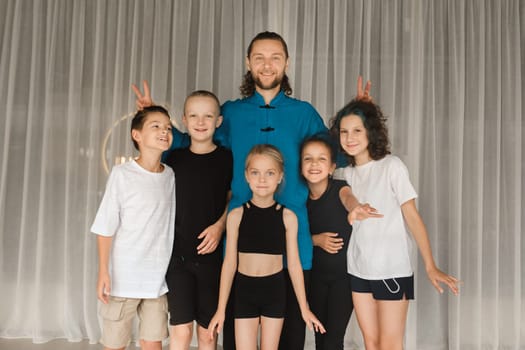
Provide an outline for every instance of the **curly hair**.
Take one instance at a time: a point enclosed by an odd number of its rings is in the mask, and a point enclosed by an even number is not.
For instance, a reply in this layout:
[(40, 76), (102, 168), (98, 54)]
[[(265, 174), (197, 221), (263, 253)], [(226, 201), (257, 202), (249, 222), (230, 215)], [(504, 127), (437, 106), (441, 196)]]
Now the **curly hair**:
[[(280, 42), (283, 48), (285, 54), (285, 58), (288, 59), (289, 55), (287, 45), (284, 39), (278, 34), (274, 32), (265, 31), (258, 34), (253, 38), (248, 47), (247, 52), (247, 57), (249, 58), (252, 51), (253, 46), (256, 41), (261, 40), (275, 40)], [(252, 75), (250, 71), (247, 71), (243, 77), (242, 83), (239, 89), (243, 97), (247, 97), (253, 95), (255, 92), (255, 82)], [(280, 85), (280, 90), (284, 92), (287, 95), (292, 95), (292, 90), (288, 76), (284, 74), (282, 81)]]
[[(378, 105), (372, 102), (358, 99), (354, 99), (337, 112), (330, 122), (330, 133), (334, 139), (337, 139), (340, 145), (340, 125), (343, 118), (351, 115), (355, 115), (360, 117), (366, 130), (369, 143), (367, 148), (370, 156), (373, 160), (377, 160), (381, 159), (390, 153), (390, 145), (386, 123), (386, 117)], [(356, 164), (353, 156), (346, 154), (350, 165), (355, 166)]]

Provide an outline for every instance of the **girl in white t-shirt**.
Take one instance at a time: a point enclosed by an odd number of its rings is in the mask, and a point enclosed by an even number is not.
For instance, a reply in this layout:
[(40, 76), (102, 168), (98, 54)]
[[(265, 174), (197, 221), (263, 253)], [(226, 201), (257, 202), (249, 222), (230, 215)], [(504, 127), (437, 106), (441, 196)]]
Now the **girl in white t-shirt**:
[(438, 269), (434, 261), (426, 229), (415, 205), (416, 192), (410, 182), (407, 168), (400, 159), (390, 154), (386, 120), (380, 108), (371, 101), (353, 100), (339, 111), (332, 122), (331, 132), (338, 137), (342, 148), (348, 157), (349, 165), (342, 170), (342, 175), (351, 187), (356, 198), (361, 202), (373, 203), (375, 207), (385, 217), (378, 219), (371, 219), (354, 223), (354, 229), (347, 252), (347, 267), (351, 277), (352, 297), (358, 322), (364, 338), (366, 349), (402, 349), (405, 326), (409, 300), (414, 298), (414, 288), (413, 271), (410, 260), (412, 241), (408, 231), (413, 235), (423, 259), (428, 277), (438, 292), (443, 293), (440, 283), (446, 284), (454, 294), (458, 294), (458, 280)]

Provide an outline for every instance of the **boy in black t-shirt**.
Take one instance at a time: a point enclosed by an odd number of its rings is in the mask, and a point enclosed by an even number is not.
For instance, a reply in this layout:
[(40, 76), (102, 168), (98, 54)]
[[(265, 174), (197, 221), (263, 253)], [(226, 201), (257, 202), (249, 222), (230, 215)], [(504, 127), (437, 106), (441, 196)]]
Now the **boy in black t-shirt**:
[(211, 341), (206, 332), (209, 323), (217, 307), (222, 255), (222, 236), (225, 229), (227, 207), (232, 176), (232, 152), (213, 143), (214, 130), (221, 125), (220, 104), (216, 96), (211, 92), (200, 90), (192, 93), (187, 97), (184, 106), (183, 122), (191, 139), (191, 143), (188, 148), (172, 150), (165, 162), (174, 169), (176, 181), (176, 200), (175, 237), (173, 251), (166, 279), (169, 287), (168, 298), (170, 317), (170, 350), (179, 349), (189, 349), (193, 331), (193, 320), (197, 322), (197, 332), (200, 349), (216, 349), (216, 341)]

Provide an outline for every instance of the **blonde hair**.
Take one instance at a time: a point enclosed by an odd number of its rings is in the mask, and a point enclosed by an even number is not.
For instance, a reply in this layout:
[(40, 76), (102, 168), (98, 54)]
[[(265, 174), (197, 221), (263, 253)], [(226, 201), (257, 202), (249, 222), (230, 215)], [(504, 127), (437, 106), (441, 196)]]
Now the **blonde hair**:
[(281, 173), (284, 173), (284, 160), (282, 155), (280, 151), (275, 146), (268, 144), (260, 144), (254, 146), (250, 151), (247, 156), (245, 162), (245, 169), (248, 169), (251, 160), (254, 156), (259, 155), (264, 155), (269, 157), (276, 162)]

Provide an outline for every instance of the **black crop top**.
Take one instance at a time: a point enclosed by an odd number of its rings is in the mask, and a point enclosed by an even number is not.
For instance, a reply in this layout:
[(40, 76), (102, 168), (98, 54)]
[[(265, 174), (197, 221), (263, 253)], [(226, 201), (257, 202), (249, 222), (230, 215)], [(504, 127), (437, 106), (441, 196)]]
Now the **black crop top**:
[(247, 253), (278, 254), (284, 255), (286, 250), (286, 231), (283, 219), (283, 206), (277, 203), (267, 208), (261, 208), (256, 206), (250, 201), (247, 203), (243, 204), (243, 215), (239, 226), (238, 239), (238, 252)]

